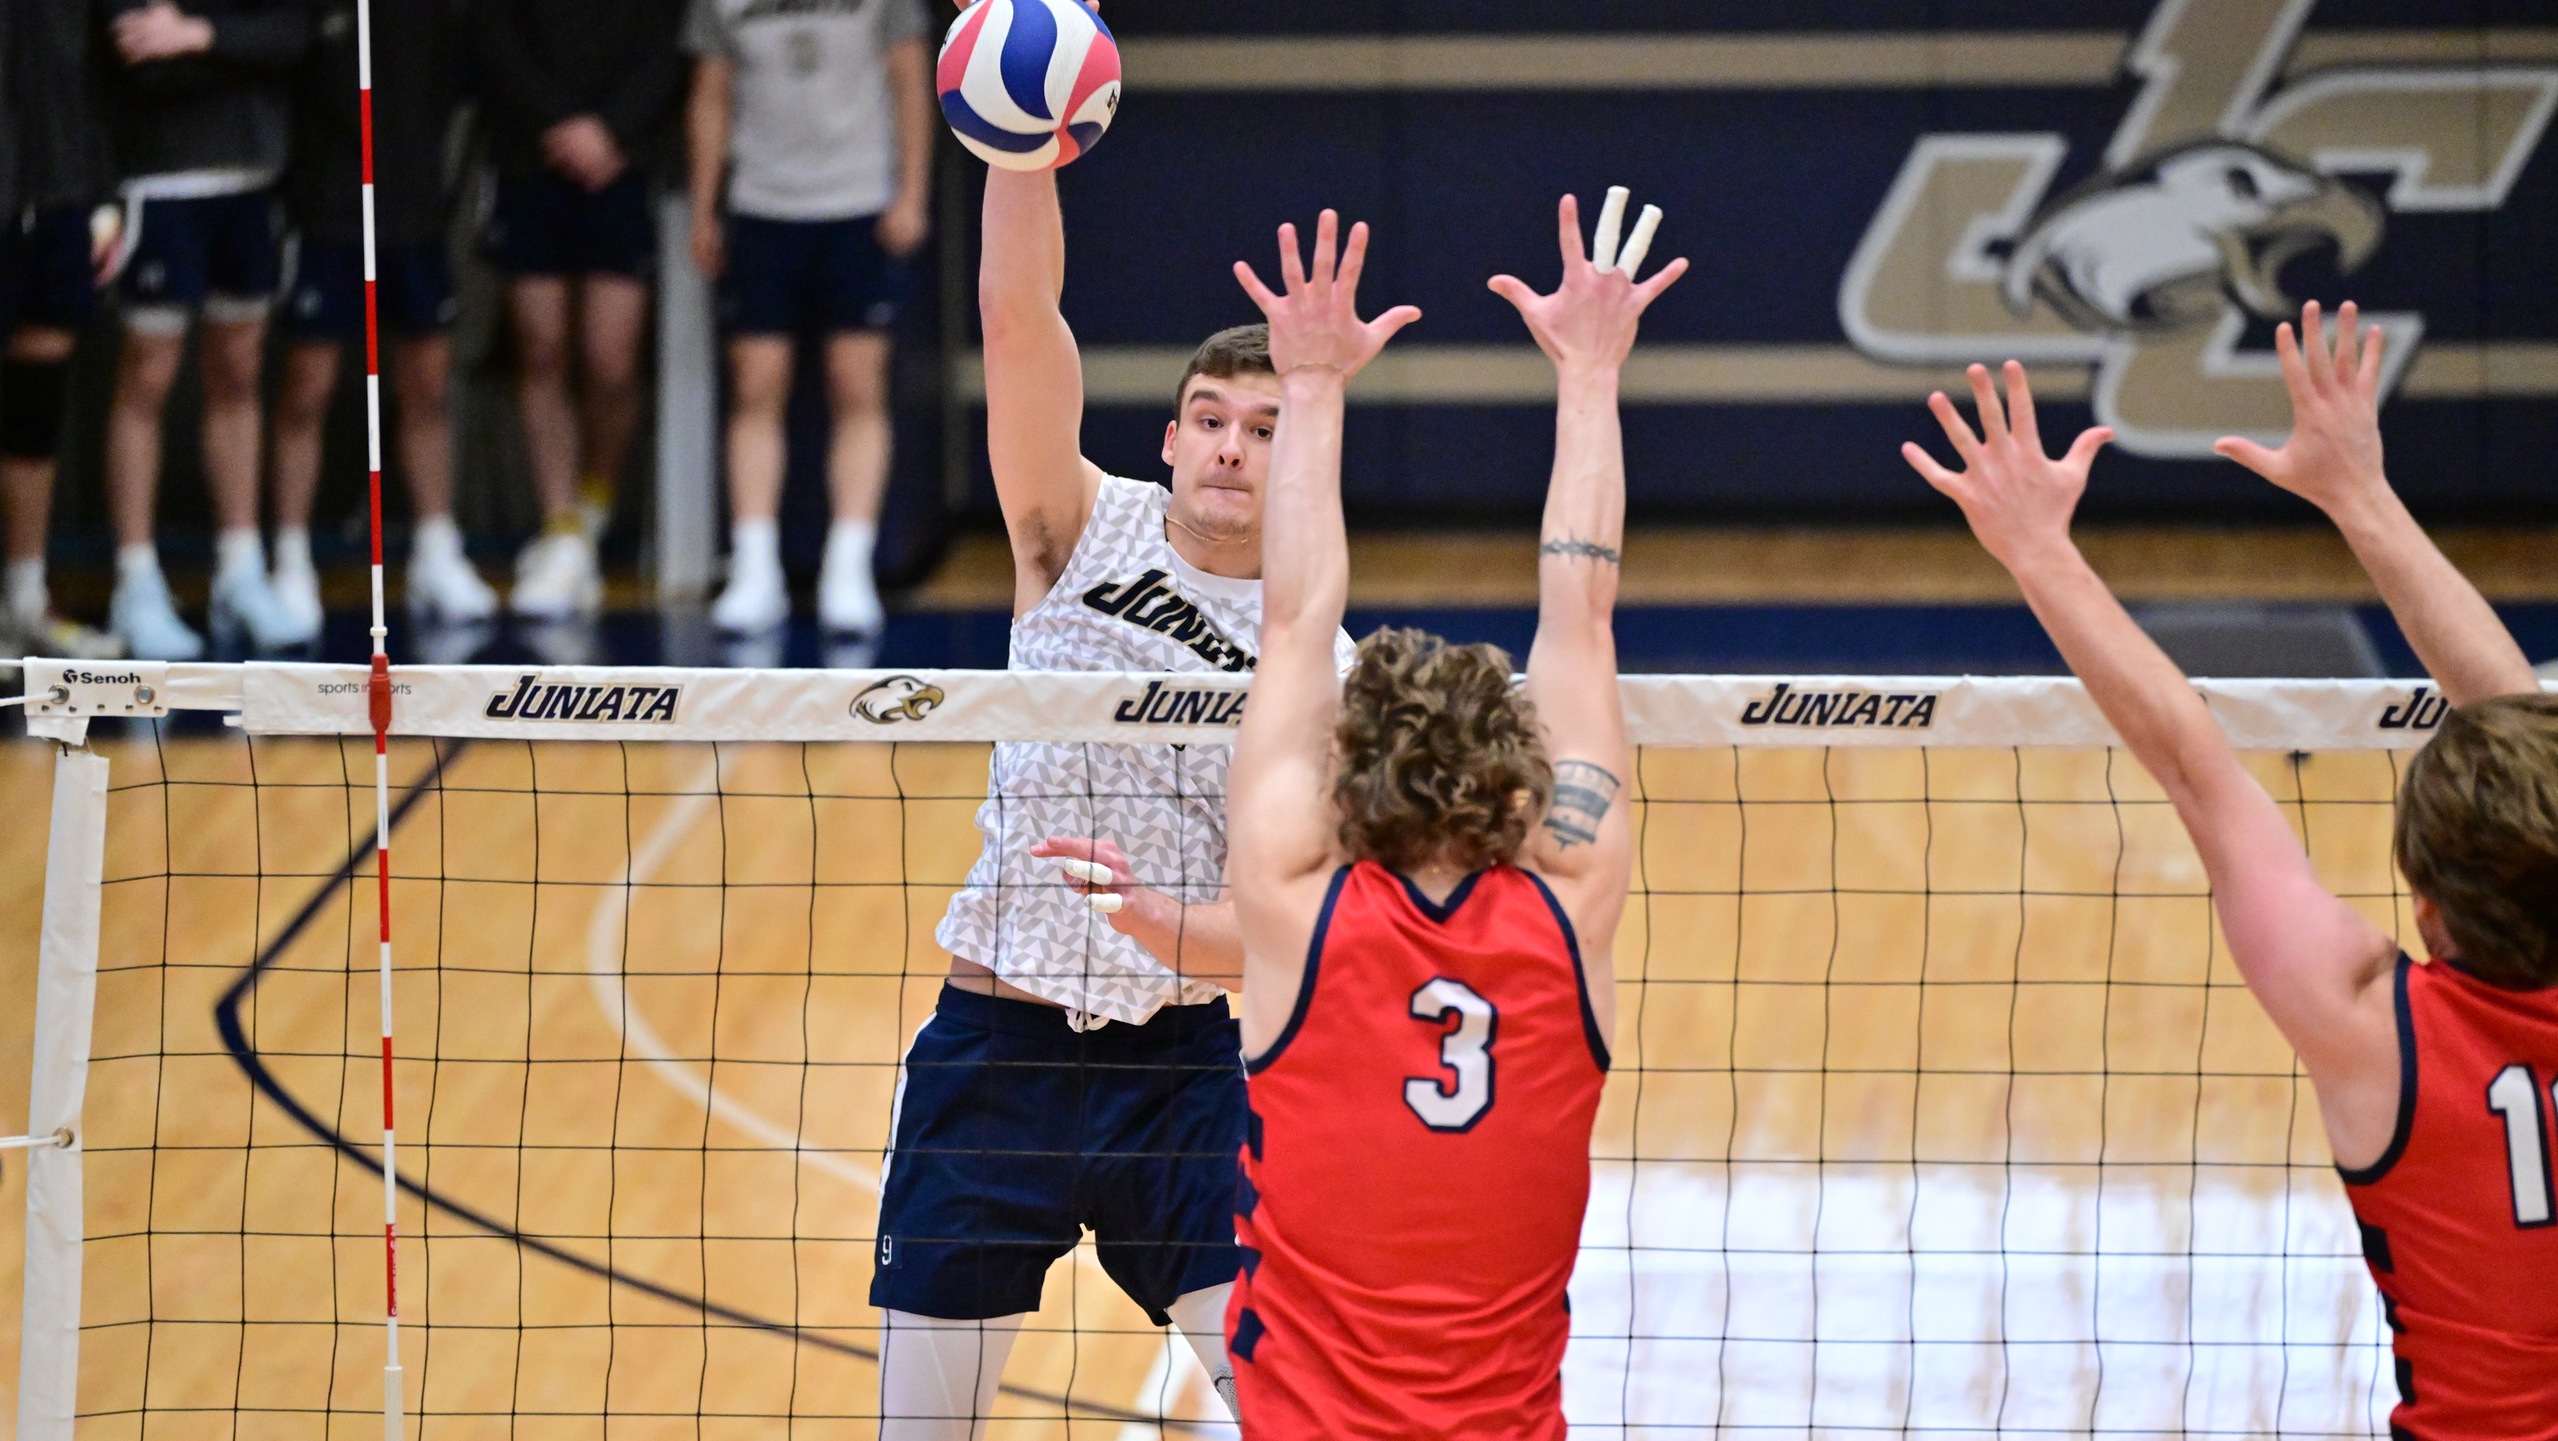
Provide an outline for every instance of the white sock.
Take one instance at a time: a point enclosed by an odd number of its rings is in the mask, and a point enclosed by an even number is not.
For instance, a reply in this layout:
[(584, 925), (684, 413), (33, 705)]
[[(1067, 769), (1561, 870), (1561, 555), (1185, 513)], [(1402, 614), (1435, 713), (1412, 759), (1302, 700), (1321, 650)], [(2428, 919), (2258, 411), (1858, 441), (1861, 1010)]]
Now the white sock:
[(891, 1310), (883, 1313), (880, 1366), (880, 1441), (976, 1441), (984, 1435), (1006, 1360), (1025, 1317), (1019, 1315), (982, 1322), (941, 1321)]
[(463, 558), (464, 550), (458, 526), (449, 514), (418, 518), (412, 530), (412, 563), (447, 562)]
[(275, 537), (273, 552), (273, 564), (275, 573), (289, 575), (310, 573), (313, 569), (308, 528), (298, 527), (279, 527)]
[(1225, 1345), (1225, 1315), (1234, 1284), (1230, 1282), (1181, 1296), (1166, 1310), (1196, 1354), (1224, 1404), (1239, 1419), (1233, 1370)]
[(781, 569), (777, 521), (770, 518), (737, 520), (732, 527), (731, 576), (777, 574)]
[(825, 574), (843, 577), (859, 576), (866, 582), (870, 577), (876, 534), (875, 523), (863, 520), (838, 519), (829, 528), (823, 566)]
[(6, 569), (6, 598), (9, 609), (22, 621), (32, 622), (42, 620), (51, 609), (46, 580), (46, 562), (42, 555), (30, 558), (8, 561)]
[(244, 573), (253, 574), (263, 578), (266, 569), (264, 545), (259, 531), (254, 526), (220, 531), (216, 539), (216, 582)]
[(116, 556), (116, 566), (119, 585), (127, 580), (158, 579), (160, 572), (160, 566), (155, 544), (147, 541), (119, 546)]

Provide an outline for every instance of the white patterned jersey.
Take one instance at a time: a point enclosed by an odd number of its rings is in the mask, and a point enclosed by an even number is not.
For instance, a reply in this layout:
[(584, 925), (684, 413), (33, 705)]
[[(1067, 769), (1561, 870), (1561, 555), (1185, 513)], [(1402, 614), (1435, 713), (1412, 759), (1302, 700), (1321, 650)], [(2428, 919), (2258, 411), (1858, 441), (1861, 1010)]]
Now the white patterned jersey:
[[(1140, 882), (1186, 904), (1213, 904), (1223, 892), (1226, 857), (1225, 793), (1230, 747), (1007, 743), (994, 747), (986, 800), (976, 816), (984, 847), (935, 934), (945, 950), (987, 967), (1016, 987), (1063, 1006), (1079, 1029), (1109, 1021), (1144, 1023), (1163, 1005), (1211, 1002), (1223, 993), (1215, 982), (1184, 980), (1135, 941), (1118, 933), (1063, 882), (1055, 862), (1030, 857), (1029, 849), (1050, 836), (1094, 836), (1120, 845)], [(1261, 584), (1203, 573), (1182, 560), (1164, 534), (1170, 493), (1161, 485), (1105, 477), (1092, 514), (1061, 577), (1036, 607), (1012, 623), (1008, 662), (1011, 670), (1248, 673), (1256, 666), (1262, 613)], [(1356, 651), (1345, 634), (1336, 641), (1337, 659), (1346, 669)]]

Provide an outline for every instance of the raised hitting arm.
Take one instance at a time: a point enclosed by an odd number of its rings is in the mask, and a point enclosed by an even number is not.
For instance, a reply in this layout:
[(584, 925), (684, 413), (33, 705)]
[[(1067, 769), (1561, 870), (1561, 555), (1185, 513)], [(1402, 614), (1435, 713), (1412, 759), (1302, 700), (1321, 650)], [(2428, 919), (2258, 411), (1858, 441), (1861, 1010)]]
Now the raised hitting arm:
[(1327, 802), (1331, 742), (1340, 689), (1334, 646), (1347, 600), (1348, 560), (1340, 487), (1343, 425), (1348, 384), (1419, 311), (1403, 306), (1365, 323), (1357, 317), (1357, 291), (1369, 239), (1365, 224), (1354, 226), (1341, 248), (1337, 215), (1327, 209), (1320, 218), (1309, 268), (1293, 224), (1279, 230), (1284, 293), (1273, 293), (1245, 263), (1236, 265), (1238, 279), (1270, 321), (1272, 358), (1284, 395), (1264, 509), (1261, 657), (1228, 780), (1230, 878), (1249, 938), (1257, 918), (1290, 883), (1316, 876), (1332, 863), (1335, 847), (1333, 811)]
[(2357, 307), (2349, 302), (2339, 311), (2337, 335), (2330, 346), (2318, 304), (2306, 305), (2298, 337), (2287, 323), (2277, 331), (2277, 347), (2294, 410), (2295, 431), (2279, 451), (2236, 437), (2219, 440), (2217, 451), (2319, 507), (2343, 533), (2425, 666), (2455, 706), (2508, 694), (2537, 693), (2539, 681), (2512, 635), (2472, 584), (2445, 557), (2408, 512), (2386, 478), (2377, 399), (2386, 336), (2377, 328), (2361, 328)]
[(2318, 1089), (2336, 1157), (2347, 1166), (2368, 1165), (2385, 1150), (2397, 1112), (2399, 1077), (2391, 980), (2396, 949), (2391, 939), (2320, 885), (2297, 838), (2271, 796), (2252, 779), (2188, 679), (2134, 622), (2075, 547), (2068, 530), (2090, 468), (2112, 432), (2091, 429), (2058, 461), (2045, 454), (2025, 371), (2010, 361), (2003, 404), (1985, 367), (1970, 370), (1982, 427), (1977, 435), (1943, 393), (1930, 399), (1964, 468), (1950, 471), (1915, 443), (1903, 447), (1911, 466), (1959, 504), (1980, 541), (2014, 576), (2033, 610), (2121, 738), (2167, 793), (2202, 857), (2234, 959), (2252, 991), (2301, 1057)]
[[(1631, 831), (1621, 793), (1631, 770), (1617, 672), (1612, 620), (1620, 579), (1626, 484), (1619, 407), (1620, 377), (1647, 307), (1687, 271), (1687, 260), (1675, 260), (1640, 285), (1621, 262), (1603, 219), (1598, 257), (1584, 248), (1577, 199), (1566, 196), (1557, 214), (1564, 276), (1555, 294), (1541, 295), (1512, 275), (1495, 277), (1489, 286), (1516, 307), (1558, 374), (1556, 455), (1539, 541), (1540, 616), (1528, 667), (1528, 690), (1545, 730), (1555, 773), (1554, 798), (1530, 846), (1532, 864), (1564, 890), (1563, 899), (1585, 931), (1595, 919), (1611, 934), (1631, 871)], [(1605, 934), (1589, 936), (1585, 952), (1604, 951)]]

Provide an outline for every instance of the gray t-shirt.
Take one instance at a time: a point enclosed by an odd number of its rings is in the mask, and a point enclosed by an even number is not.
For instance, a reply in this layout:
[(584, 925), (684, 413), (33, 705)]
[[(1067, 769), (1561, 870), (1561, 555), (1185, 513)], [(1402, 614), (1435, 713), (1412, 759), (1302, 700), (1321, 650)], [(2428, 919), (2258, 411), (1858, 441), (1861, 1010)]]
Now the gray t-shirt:
[(776, 220), (824, 220), (876, 215), (893, 202), (898, 182), (895, 118), (884, 56), (894, 45), (926, 35), (923, 0), (691, 0), (684, 46), (693, 55), (729, 59), (736, 65), (729, 204), (736, 214)]

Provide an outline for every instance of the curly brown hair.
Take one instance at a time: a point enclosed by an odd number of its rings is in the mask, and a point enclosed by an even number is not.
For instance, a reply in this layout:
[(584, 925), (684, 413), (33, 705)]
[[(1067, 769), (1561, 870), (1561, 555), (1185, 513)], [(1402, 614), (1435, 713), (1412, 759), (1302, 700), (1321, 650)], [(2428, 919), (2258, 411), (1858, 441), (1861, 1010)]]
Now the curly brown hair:
[(1338, 839), (1351, 860), (1372, 859), (1399, 872), (1438, 862), (1469, 870), (1515, 861), (1552, 794), (1553, 772), (1531, 702), (1513, 686), (1511, 657), (1492, 645), (1455, 645), (1415, 629), (1382, 629), (1360, 644), (1357, 663), (1346, 678), (1334, 739), (1338, 767), (1332, 794), (1340, 815)]
[(2396, 816), (2396, 858), (2412, 889), (2434, 902), (2462, 966), (2492, 984), (2521, 991), (2558, 985), (2558, 697), (2517, 694), (2454, 709), (2408, 767)]

